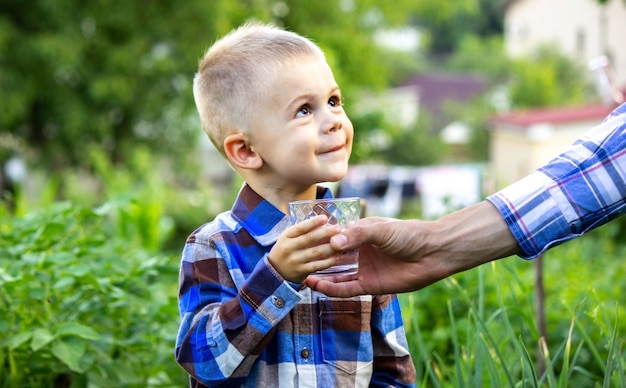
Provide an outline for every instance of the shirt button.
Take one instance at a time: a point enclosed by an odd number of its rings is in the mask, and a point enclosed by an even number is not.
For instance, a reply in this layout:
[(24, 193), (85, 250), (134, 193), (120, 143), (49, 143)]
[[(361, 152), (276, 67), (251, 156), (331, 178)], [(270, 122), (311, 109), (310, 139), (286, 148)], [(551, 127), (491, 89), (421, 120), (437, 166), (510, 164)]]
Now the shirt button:
[(282, 298), (275, 298), (274, 303), (275, 306), (279, 308), (285, 307), (284, 306), (285, 302), (284, 301)]
[(310, 355), (310, 351), (306, 348), (305, 348), (301, 351), (301, 355), (304, 359), (308, 359), (308, 358)]

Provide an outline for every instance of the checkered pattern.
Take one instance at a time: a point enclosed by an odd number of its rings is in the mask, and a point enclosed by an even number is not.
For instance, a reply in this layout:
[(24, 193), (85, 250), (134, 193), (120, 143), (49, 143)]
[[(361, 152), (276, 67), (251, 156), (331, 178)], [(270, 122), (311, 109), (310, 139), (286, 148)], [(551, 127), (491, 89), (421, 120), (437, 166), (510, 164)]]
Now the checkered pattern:
[(591, 130), (559, 156), (524, 179), (487, 198), (492, 203), (498, 208), (518, 242), (524, 253), (523, 257), (531, 259), (537, 257), (548, 249), (580, 235), (626, 213), (626, 103), (616, 109), (599, 125)]
[[(393, 295), (365, 296), (344, 299), (328, 297), (307, 287), (285, 281), (269, 264), (267, 255), (280, 234), (290, 225), (289, 218), (245, 185), (231, 211), (223, 213), (191, 234), (183, 250), (180, 274), (179, 306), (181, 322), (176, 344), (176, 360), (190, 375), (190, 386), (299, 387), (360, 387), (415, 386), (415, 370), (409, 354), (398, 299)], [(319, 187), (318, 198), (332, 197), (330, 191)]]

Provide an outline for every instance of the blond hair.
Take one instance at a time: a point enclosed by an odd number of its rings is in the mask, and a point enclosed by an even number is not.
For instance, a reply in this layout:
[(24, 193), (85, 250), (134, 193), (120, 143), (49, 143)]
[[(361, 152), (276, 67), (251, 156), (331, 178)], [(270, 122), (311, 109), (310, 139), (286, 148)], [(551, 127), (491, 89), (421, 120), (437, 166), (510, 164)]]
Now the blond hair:
[(278, 66), (304, 56), (317, 55), (325, 56), (320, 48), (311, 41), (295, 33), (270, 25), (255, 23), (247, 23), (236, 29), (214, 43), (206, 52), (200, 62), (198, 71), (194, 77), (193, 88), (194, 99), (199, 113), (203, 129), (217, 149), (224, 155), (223, 140), (234, 131), (245, 132), (249, 126), (250, 113), (275, 79)]

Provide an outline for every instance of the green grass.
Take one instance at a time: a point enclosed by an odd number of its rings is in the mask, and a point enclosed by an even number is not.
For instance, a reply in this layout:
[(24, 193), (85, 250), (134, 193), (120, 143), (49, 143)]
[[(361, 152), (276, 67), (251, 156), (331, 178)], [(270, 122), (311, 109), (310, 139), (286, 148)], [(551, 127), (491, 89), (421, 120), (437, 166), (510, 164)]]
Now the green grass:
[(418, 374), (418, 386), (429, 387), (611, 387), (626, 386), (624, 340), (626, 322), (622, 319), (625, 300), (622, 294), (625, 281), (618, 275), (623, 273), (625, 249), (612, 243), (611, 230), (604, 228), (553, 250), (544, 255), (544, 281), (547, 292), (545, 303), (547, 338), (541, 338), (536, 321), (533, 264), (515, 257), (491, 263), (444, 280), (418, 292), (400, 295), (410, 348)]
[[(231, 193), (219, 194), (209, 186), (186, 189), (164, 182), (151, 171), (154, 165), (146, 154), (138, 151), (135, 166), (126, 170), (109, 167), (94, 152), (94, 169), (103, 180), (91, 193), (78, 173), (64, 172), (64, 179), (50, 179), (31, 198), (18, 191), (14, 213), (0, 207), (0, 388), (57, 386), (90, 387), (129, 386), (178, 387), (187, 385), (187, 376), (174, 361), (173, 350), (178, 321), (176, 301), (179, 253), (187, 233), (228, 206), (240, 183), (235, 182)], [(624, 315), (626, 267), (626, 217), (604, 226), (583, 237), (553, 249), (544, 255), (546, 338), (542, 338), (536, 321), (534, 263), (512, 257), (461, 273), (419, 291), (400, 295), (410, 350), (416, 365), (419, 387), (626, 387), (624, 337), (626, 322)], [(58, 202), (60, 187), (70, 201)], [(96, 196), (99, 186), (106, 189)]]

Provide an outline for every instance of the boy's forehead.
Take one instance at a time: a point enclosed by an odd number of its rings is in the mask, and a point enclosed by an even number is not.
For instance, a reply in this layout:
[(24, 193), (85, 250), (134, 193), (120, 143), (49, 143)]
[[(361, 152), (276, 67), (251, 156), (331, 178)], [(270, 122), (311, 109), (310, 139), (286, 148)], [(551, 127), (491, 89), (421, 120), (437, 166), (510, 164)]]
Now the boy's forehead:
[(276, 76), (279, 78), (288, 76), (295, 71), (318, 71), (327, 72), (329, 76), (333, 76), (332, 69), (326, 61), (325, 57), (318, 55), (302, 55), (297, 57), (277, 63), (276, 68)]
[(280, 96), (285, 99), (290, 100), (294, 98), (328, 93), (338, 88), (332, 70), (323, 57), (309, 57), (302, 60), (285, 63), (276, 68), (276, 72), (272, 80), (266, 84), (266, 90), (258, 90), (262, 99), (268, 96)]

